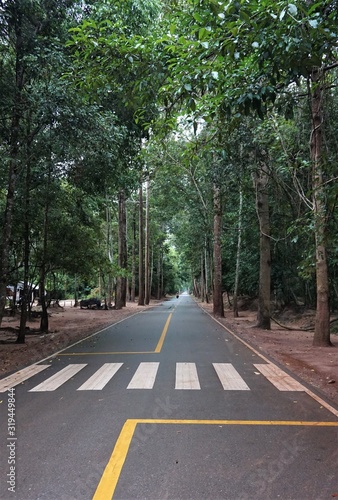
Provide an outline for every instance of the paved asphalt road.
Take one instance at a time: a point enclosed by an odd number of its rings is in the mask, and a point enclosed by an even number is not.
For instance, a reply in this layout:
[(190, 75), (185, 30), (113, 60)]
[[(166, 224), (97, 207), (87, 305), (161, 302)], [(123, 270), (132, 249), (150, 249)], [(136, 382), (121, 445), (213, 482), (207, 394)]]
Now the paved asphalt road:
[(338, 495), (338, 411), (332, 405), (313, 398), (307, 388), (238, 340), (200, 309), (188, 295), (182, 295), (153, 308), (135, 315), (88, 338), (53, 357), (0, 381), (0, 485), (0, 499), (40, 500), (115, 499), (194, 499), (263, 500), (267, 499), (326, 500)]

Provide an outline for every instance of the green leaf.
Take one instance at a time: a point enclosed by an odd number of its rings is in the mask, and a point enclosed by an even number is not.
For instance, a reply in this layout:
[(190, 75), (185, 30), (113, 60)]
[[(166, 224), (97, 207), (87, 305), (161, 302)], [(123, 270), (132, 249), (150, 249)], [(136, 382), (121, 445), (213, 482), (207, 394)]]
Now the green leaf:
[(201, 28), (199, 31), (198, 35), (199, 39), (199, 40), (203, 40), (204, 39), (206, 34), (207, 34), (207, 30), (205, 28)]
[(202, 23), (203, 21), (202, 17), (196, 12), (194, 12), (193, 16), (195, 20)]
[(245, 11), (241, 10), (239, 15), (240, 19), (241, 19), (247, 23), (250, 24), (251, 20), (250, 17)]
[(196, 110), (196, 103), (194, 99), (192, 98), (190, 98), (188, 102), (188, 105), (191, 110), (194, 111)]
[(311, 12), (316, 12), (318, 8), (321, 8), (322, 6), (322, 1), (315, 3), (309, 7), (308, 14), (310, 15), (313, 13)]

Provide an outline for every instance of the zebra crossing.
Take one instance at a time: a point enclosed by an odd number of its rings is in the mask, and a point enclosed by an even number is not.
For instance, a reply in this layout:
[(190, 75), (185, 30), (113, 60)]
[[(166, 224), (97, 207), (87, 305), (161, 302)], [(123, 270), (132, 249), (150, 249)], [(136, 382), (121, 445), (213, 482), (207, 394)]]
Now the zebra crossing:
[[(225, 391), (251, 391), (250, 382), (246, 382), (231, 363), (212, 363), (213, 370), (216, 376), (215, 383)], [(273, 364), (264, 363), (251, 365), (257, 370), (256, 375), (261, 375), (280, 391), (304, 391), (304, 387), (289, 375)], [(81, 363), (69, 364), (32, 388), (27, 392), (53, 392), (70, 380), (75, 378), (89, 364)], [(126, 387), (127, 390), (148, 390), (154, 387), (160, 366), (160, 362), (140, 362)], [(99, 391), (105, 388), (125, 363), (105, 363), (83, 383), (75, 390), (80, 391)], [(175, 390), (201, 390), (200, 376), (198, 372), (198, 364), (189, 362), (177, 362), (175, 366)], [(50, 367), (50, 365), (34, 364), (0, 380), (0, 393), (21, 384), (41, 372)]]

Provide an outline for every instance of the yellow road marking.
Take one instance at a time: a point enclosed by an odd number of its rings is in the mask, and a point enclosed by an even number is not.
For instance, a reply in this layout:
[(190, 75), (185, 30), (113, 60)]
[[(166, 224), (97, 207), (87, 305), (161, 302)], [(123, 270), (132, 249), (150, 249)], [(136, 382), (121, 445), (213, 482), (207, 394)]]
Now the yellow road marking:
[(168, 317), (164, 327), (157, 345), (154, 351), (125, 351), (103, 352), (69, 352), (71, 353), (63, 352), (58, 354), (58, 356), (76, 356), (99, 355), (105, 355), (128, 354), (149, 354), (160, 353), (165, 339), (171, 318), (173, 313), (170, 313)]
[(57, 355), (60, 356), (74, 356), (101, 355), (105, 355), (126, 354), (152, 354), (156, 351), (118, 351), (110, 352), (112, 351), (109, 351), (105, 352), (78, 352), (64, 353)]
[(168, 317), (162, 332), (161, 336), (157, 345), (154, 352), (156, 353), (160, 353), (163, 346), (164, 340), (169, 326), (170, 320), (171, 322), (172, 313), (170, 313)]
[(131, 441), (137, 424), (137, 420), (127, 420), (124, 425), (117, 441), (113, 452), (105, 469), (92, 500), (98, 500), (111, 499), (114, 493), (122, 468), (124, 464)]
[(302, 421), (283, 421), (269, 420), (265, 421), (259, 420), (202, 420), (156, 419), (128, 419), (125, 423), (116, 442), (113, 452), (107, 464), (92, 500), (104, 500), (112, 499), (134, 434), (137, 424), (155, 424), (178, 425), (233, 425), (264, 426), (293, 426), (316, 427), (338, 427), (338, 422)]
[(188, 419), (184, 420), (176, 419), (129, 419), (127, 420), (141, 424), (169, 424), (208, 425), (261, 425), (274, 426), (272, 425), (281, 426), (300, 426), (323, 427), (338, 427), (338, 421), (335, 422), (331, 421), (308, 421), (266, 420), (193, 420)]

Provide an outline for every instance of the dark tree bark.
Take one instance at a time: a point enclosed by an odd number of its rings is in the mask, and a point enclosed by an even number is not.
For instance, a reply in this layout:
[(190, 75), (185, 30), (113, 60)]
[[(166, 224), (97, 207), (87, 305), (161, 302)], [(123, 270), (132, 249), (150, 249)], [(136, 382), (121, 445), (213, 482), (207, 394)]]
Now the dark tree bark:
[(39, 294), (40, 302), (42, 310), (40, 325), (40, 329), (42, 333), (43, 332), (48, 333), (49, 325), (48, 311), (47, 309), (46, 296), (45, 281), (46, 277), (45, 266), (43, 265), (41, 269), (39, 288)]
[(139, 191), (139, 288), (138, 301), (138, 305), (143, 306), (145, 305), (144, 298), (144, 225), (143, 218), (144, 220), (143, 213), (143, 195), (142, 182)]
[(195, 297), (199, 298), (200, 296), (200, 294), (198, 284), (196, 280), (196, 278), (194, 278), (193, 281), (193, 293)]
[(311, 150), (312, 172), (313, 200), (316, 254), (316, 280), (317, 302), (315, 322), (315, 331), (313, 341), (313, 346), (331, 346), (330, 335), (329, 287), (328, 266), (327, 262), (326, 241), (326, 213), (322, 166), (322, 129), (323, 117), (322, 102), (323, 94), (321, 86), (321, 82), (322, 74), (320, 70), (314, 70), (312, 76), (312, 126), (310, 146)]
[(162, 296), (161, 282), (162, 268), (162, 260), (161, 249), (158, 250), (157, 269), (157, 300), (160, 300)]
[(238, 228), (238, 233), (237, 248), (236, 263), (235, 282), (234, 286), (233, 307), (233, 311), (234, 317), (239, 317), (238, 306), (238, 291), (239, 285), (240, 263), (241, 248), (242, 226), (242, 217), (243, 197), (243, 193), (240, 188), (239, 199), (239, 205)]
[(132, 258), (131, 267), (131, 289), (130, 298), (131, 302), (135, 302), (135, 298), (136, 276), (136, 204), (134, 204), (133, 216), (132, 223), (132, 239), (131, 260)]
[(28, 281), (29, 281), (29, 271), (30, 249), (30, 198), (31, 176), (31, 169), (30, 162), (28, 159), (26, 169), (25, 194), (24, 207), (25, 205), (24, 216), (24, 265), (23, 288), (23, 293), (21, 303), (20, 325), (18, 337), (16, 343), (25, 343), (26, 323), (27, 323), (28, 315), (29, 295), (30, 289)]
[(264, 163), (255, 176), (256, 198), (256, 207), (260, 231), (260, 258), (259, 281), (259, 286), (258, 307), (256, 328), (257, 327), (269, 330), (271, 329), (270, 297), (271, 279), (271, 260), (270, 237), (269, 199), (268, 196), (268, 181), (267, 168)]
[(222, 290), (222, 266), (221, 243), (222, 217), (222, 212), (220, 188), (214, 183), (214, 199), (213, 197), (214, 205), (214, 267), (213, 300), (213, 312), (215, 316), (224, 317), (224, 308)]
[(48, 163), (48, 172), (46, 189), (45, 196), (46, 197), (45, 204), (44, 222), (43, 229), (43, 244), (40, 268), (39, 294), (42, 311), (41, 319), (40, 324), (40, 330), (43, 332), (48, 332), (49, 325), (49, 321), (46, 300), (46, 291), (45, 284), (47, 273), (48, 247), (49, 216), (50, 204), (51, 189), (52, 163), (52, 153), (51, 148), (52, 146), (50, 142), (50, 159)]
[(2, 228), (2, 232), (0, 256), (0, 325), (1, 325), (5, 310), (6, 302), (6, 290), (8, 283), (9, 276), (10, 246), (13, 214), (15, 198), (15, 192), (20, 160), (19, 156), (20, 152), (20, 126), (22, 118), (23, 109), (22, 100), (22, 93), (24, 86), (24, 65), (23, 63), (24, 49), (22, 29), (23, 17), (19, 7), (14, 7), (10, 17), (12, 24), (11, 29), (15, 35), (15, 52), (16, 56), (15, 73), (15, 91), (10, 132), (9, 157), (9, 166), (7, 187), (6, 202)]
[(48, 236), (48, 214), (49, 206), (48, 201), (45, 210), (44, 234), (43, 239), (43, 251), (41, 265), (40, 270), (39, 291), (39, 295), (40, 303), (42, 310), (41, 314), (40, 329), (43, 332), (47, 333), (49, 326), (49, 321), (46, 300), (46, 291), (45, 287), (46, 273), (47, 248)]
[(203, 253), (201, 253), (200, 262), (200, 271), (201, 275), (200, 280), (201, 298), (201, 301), (204, 302), (206, 293), (205, 292), (205, 283), (204, 264), (204, 257)]
[(150, 240), (149, 209), (149, 194), (150, 188), (149, 175), (146, 181), (146, 205), (145, 228), (145, 271), (144, 275), (145, 279), (145, 305), (148, 305), (150, 302), (150, 271), (149, 267), (150, 263), (150, 259), (149, 255), (150, 249)]
[(208, 297), (209, 284), (208, 275), (208, 268), (207, 249), (207, 243), (205, 240), (204, 255), (204, 259), (205, 277), (205, 299), (207, 304), (209, 302)]
[(126, 277), (127, 269), (127, 254), (126, 231), (126, 215), (125, 198), (125, 194), (123, 190), (120, 190), (119, 195), (119, 220), (118, 235), (119, 233), (118, 242), (118, 265), (121, 271), (117, 279), (116, 302), (116, 309), (120, 309), (126, 306), (126, 296), (127, 290), (126, 285), (127, 281)]

